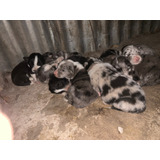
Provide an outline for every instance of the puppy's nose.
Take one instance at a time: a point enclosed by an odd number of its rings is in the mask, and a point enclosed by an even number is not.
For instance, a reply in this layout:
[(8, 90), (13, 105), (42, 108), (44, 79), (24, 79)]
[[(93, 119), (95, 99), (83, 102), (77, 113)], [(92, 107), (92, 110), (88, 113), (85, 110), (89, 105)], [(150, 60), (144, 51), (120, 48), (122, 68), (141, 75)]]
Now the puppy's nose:
[(54, 74), (57, 78), (58, 76), (58, 71), (56, 70), (55, 69)]

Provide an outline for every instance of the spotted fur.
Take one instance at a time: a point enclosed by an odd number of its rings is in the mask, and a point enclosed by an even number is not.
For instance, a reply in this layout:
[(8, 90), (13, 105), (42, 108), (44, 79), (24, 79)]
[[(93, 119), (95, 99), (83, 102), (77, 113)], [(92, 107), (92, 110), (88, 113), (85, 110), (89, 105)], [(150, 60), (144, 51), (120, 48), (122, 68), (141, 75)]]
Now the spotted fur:
[(111, 104), (113, 109), (117, 109), (126, 112), (130, 112), (137, 113), (142, 112), (146, 109), (145, 102), (145, 96), (144, 92), (140, 86), (134, 81), (130, 78), (125, 75), (123, 75), (116, 70), (111, 64), (107, 63), (100, 62), (96, 62), (92, 64), (88, 70), (88, 73), (90, 77), (91, 81), (91, 83), (96, 91), (101, 95), (103, 102), (107, 104)]

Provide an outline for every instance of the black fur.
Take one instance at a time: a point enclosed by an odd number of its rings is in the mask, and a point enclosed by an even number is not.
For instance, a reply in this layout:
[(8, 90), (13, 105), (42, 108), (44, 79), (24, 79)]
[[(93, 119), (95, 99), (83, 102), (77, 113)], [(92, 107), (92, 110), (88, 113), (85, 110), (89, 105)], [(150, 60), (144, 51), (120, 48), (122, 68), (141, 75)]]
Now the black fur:
[(111, 85), (114, 89), (115, 88), (121, 87), (126, 85), (127, 78), (122, 76), (120, 76), (115, 79), (111, 81)]
[(27, 61), (22, 61), (22, 62), (15, 66), (11, 73), (11, 77), (13, 84), (17, 85), (18, 86), (26, 86), (31, 84), (31, 81), (29, 79), (31, 71), (31, 70), (28, 66), (26, 62)]
[(68, 84), (69, 86), (69, 81), (65, 78), (58, 78), (54, 76), (54, 74), (50, 75), (49, 83), (48, 84), (50, 92), (53, 93), (59, 94), (63, 92), (66, 92), (66, 89), (65, 89)]

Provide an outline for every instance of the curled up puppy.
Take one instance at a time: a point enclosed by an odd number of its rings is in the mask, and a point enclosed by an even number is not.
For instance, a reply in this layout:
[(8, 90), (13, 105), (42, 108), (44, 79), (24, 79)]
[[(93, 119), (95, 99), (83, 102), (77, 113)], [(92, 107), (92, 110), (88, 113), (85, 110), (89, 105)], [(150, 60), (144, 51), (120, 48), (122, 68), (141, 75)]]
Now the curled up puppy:
[(36, 73), (36, 76), (39, 81), (44, 83), (48, 83), (50, 75), (52, 75), (56, 69), (58, 65), (58, 63), (60, 63), (63, 59), (63, 57), (60, 57), (58, 58), (54, 61), (50, 62), (49, 64), (45, 64), (38, 69)]
[(90, 82), (90, 78), (87, 72), (81, 64), (77, 62), (75, 62), (71, 60), (64, 60), (58, 65), (57, 70), (53, 73), (59, 78), (66, 78), (70, 81), (70, 85), (66, 93), (66, 95), (65, 97), (69, 104), (70, 104), (76, 107), (77, 108), (82, 108), (88, 105), (94, 101), (99, 96), (93, 88)]
[(122, 73), (118, 72), (111, 64), (98, 61), (93, 61), (92, 59), (93, 64), (89, 63), (90, 65), (88, 69), (88, 73), (90, 77), (93, 87), (101, 96), (104, 103), (104, 104), (108, 104), (112, 105), (112, 108), (126, 112), (137, 113), (143, 112), (146, 108), (145, 101), (145, 94), (141, 87), (133, 80), (125, 75), (122, 75)]
[(128, 45), (122, 48), (122, 55), (126, 57), (130, 62), (133, 65), (135, 73), (139, 78), (139, 84), (142, 86), (153, 85), (160, 84), (160, 58), (159, 54), (156, 54), (155, 51), (148, 47), (144, 45)]
[(44, 58), (40, 53), (33, 53), (28, 57), (23, 57), (24, 61), (20, 62), (19, 64), (15, 66), (11, 73), (11, 78), (13, 83), (18, 86), (25, 86), (30, 85), (37, 81), (36, 75), (36, 71), (45, 63)]

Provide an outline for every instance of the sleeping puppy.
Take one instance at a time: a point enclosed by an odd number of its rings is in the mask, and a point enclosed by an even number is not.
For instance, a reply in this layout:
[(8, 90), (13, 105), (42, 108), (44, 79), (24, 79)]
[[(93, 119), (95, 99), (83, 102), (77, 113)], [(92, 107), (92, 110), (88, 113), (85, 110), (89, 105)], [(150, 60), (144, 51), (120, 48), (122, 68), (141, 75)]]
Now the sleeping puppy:
[(84, 69), (84, 67), (79, 62), (75, 62), (71, 60), (67, 59), (69, 60), (64, 60), (60, 63), (59, 64), (57, 68), (54, 73), (56, 77), (61, 78), (67, 78), (69, 80), (73, 79), (78, 72), (82, 69)]
[(139, 76), (137, 77), (140, 77), (140, 81), (139, 82), (141, 86), (145, 86), (152, 85), (160, 84), (160, 56), (158, 55), (151, 56), (153, 55), (148, 55), (146, 56), (145, 56), (140, 64), (134, 66), (135, 74)]
[(88, 58), (82, 56), (76, 55), (77, 56), (72, 56), (67, 59), (69, 59), (75, 62), (78, 62), (84, 66), (86, 66), (88, 61)]
[(128, 77), (132, 79), (138, 83), (139, 83), (140, 79), (140, 77), (136, 74), (135, 69), (135, 68), (125, 56), (118, 56), (114, 58), (111, 63), (113, 67), (114, 67), (116, 68), (118, 72), (120, 72)]
[(44, 64), (44, 60), (41, 54), (37, 53), (33, 53), (28, 57), (24, 57), (24, 61), (23, 61), (17, 65), (16, 66), (12, 71), (11, 76), (12, 81), (15, 85), (20, 86), (25, 86), (33, 84), (36, 80), (36, 76), (35, 72), (40, 66)]
[(99, 95), (101, 95), (102, 99), (105, 104), (111, 104), (113, 109), (121, 110), (121, 111), (134, 113), (138, 113), (142, 112), (146, 109), (145, 102), (145, 97), (144, 92), (138, 84), (130, 78), (124, 75), (123, 75), (115, 69), (112, 65), (108, 63), (104, 63), (99, 61), (94, 61), (90, 66), (88, 70), (88, 73), (90, 77), (92, 86), (93, 86), (94, 90), (96, 90)]
[(53, 62), (54, 61), (53, 57), (53, 53), (51, 52), (44, 52), (46, 53), (42, 54), (43, 58), (44, 56), (45, 64), (49, 64)]
[(28, 57), (24, 57), (24, 59), (26, 62), (28, 66), (31, 70), (30, 77), (31, 75), (30, 80), (31, 78), (34, 82), (37, 81), (36, 74), (36, 73), (39, 67), (40, 68), (44, 63), (45, 65), (45, 60), (43, 56), (39, 53), (33, 53)]
[(154, 51), (152, 49), (145, 45), (126, 45), (128, 46), (124, 46), (122, 49), (121, 55), (126, 56), (129, 60), (132, 65), (136, 65), (141, 63), (142, 59), (146, 56), (144, 55), (154, 55)]
[(103, 52), (101, 56), (99, 58), (101, 61), (109, 63), (114, 67), (116, 68), (118, 72), (120, 72), (125, 75), (131, 78), (137, 82), (141, 79), (135, 74), (134, 66), (130, 63), (130, 62), (127, 57), (123, 56), (120, 55), (122, 54), (121, 51), (116, 50), (112, 49), (108, 49), (107, 51)]
[(137, 46), (131, 45), (127, 45), (129, 46), (125, 46), (122, 50), (122, 55), (128, 58), (128, 59), (134, 67), (134, 69), (135, 75), (136, 75), (140, 78), (139, 83), (142, 86), (153, 85), (160, 84), (160, 65), (159, 60), (160, 62), (160, 56), (155, 54), (154, 55), (154, 51), (148, 47), (143, 45), (135, 45)]
[(94, 89), (93, 88), (90, 82), (90, 78), (87, 72), (81, 64), (77, 62), (75, 62), (71, 60), (63, 60), (59, 65), (56, 71), (55, 70), (55, 75), (60, 78), (66, 78), (71, 81), (70, 82), (71, 84), (66, 93), (66, 95), (65, 97), (69, 104), (70, 104), (78, 108), (82, 108), (88, 105), (94, 101), (98, 96), (98, 95)]
[(49, 80), (49, 84), (48, 82), (50, 92), (52, 93), (59, 94), (67, 91), (70, 84), (68, 80), (65, 78), (58, 78), (54, 76), (56, 75), (52, 74), (51, 73)]
[(101, 54), (101, 56), (99, 58), (101, 61), (109, 63), (113, 63), (112, 62), (115, 58), (121, 54), (120, 51), (112, 49), (109, 49), (107, 50)]
[(45, 64), (39, 68), (38, 69), (36, 73), (36, 76), (39, 81), (45, 83), (47, 83), (51, 74), (53, 74), (56, 69), (58, 65), (63, 59), (63, 57), (61, 57), (57, 58), (55, 61), (50, 62), (49, 64)]
[(63, 57), (63, 59), (67, 59), (72, 56), (80, 56), (80, 53), (76, 52), (67, 52), (59, 51), (54, 53), (53, 54), (53, 60), (55, 60), (60, 57)]
[(33, 83), (30, 78), (31, 76), (32, 71), (31, 70), (27, 64), (26, 61), (22, 61), (22, 62), (15, 66), (16, 67), (12, 70), (11, 74), (11, 78), (13, 83), (14, 84), (18, 86), (24, 86), (31, 85)]

